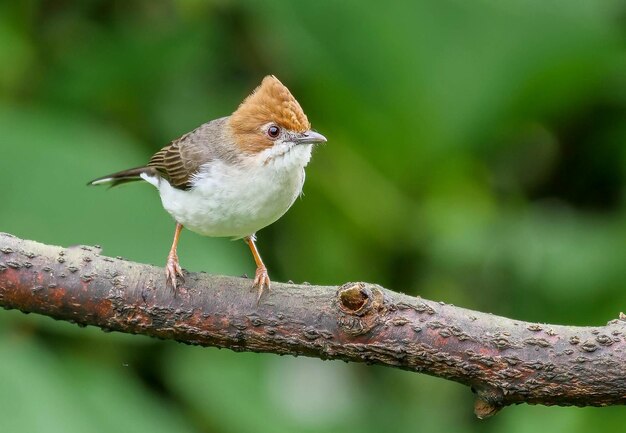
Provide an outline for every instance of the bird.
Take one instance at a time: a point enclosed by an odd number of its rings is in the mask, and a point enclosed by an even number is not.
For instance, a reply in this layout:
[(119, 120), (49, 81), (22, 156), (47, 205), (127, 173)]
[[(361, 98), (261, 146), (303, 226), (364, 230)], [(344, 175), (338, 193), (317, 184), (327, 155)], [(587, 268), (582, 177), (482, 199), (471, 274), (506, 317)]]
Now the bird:
[(272, 75), (268, 75), (238, 107), (231, 115), (212, 120), (181, 136), (154, 154), (146, 165), (121, 171), (91, 180), (88, 185), (106, 185), (115, 186), (135, 181), (145, 181), (157, 188), (164, 208), (175, 221), (174, 238), (166, 261), (165, 272), (166, 284), (176, 292), (180, 280), (184, 280), (177, 253), (179, 238), (183, 228), (204, 236), (243, 239), (250, 249), (256, 265), (255, 277), (251, 288), (257, 288), (257, 303), (266, 289), (270, 290), (271, 284), (267, 269), (256, 246), (256, 232), (273, 223), (283, 216), (301, 194), (305, 178), (305, 168), (310, 161), (314, 145), (327, 142), (326, 137), (312, 129), (309, 121), (298, 102), (285, 85)]

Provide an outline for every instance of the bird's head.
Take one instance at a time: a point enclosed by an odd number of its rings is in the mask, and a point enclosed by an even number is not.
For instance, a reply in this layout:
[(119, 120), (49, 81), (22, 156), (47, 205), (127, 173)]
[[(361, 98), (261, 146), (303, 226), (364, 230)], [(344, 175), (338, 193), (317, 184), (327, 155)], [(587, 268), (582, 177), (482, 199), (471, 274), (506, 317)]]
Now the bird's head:
[(265, 77), (260, 85), (242, 102), (238, 108), (230, 117), (229, 121), (235, 143), (244, 153), (257, 154), (270, 149), (275, 149), (278, 155), (284, 153), (299, 145), (308, 145), (327, 141), (324, 136), (312, 130), (309, 122), (300, 105), (287, 88), (275, 77), (270, 75)]

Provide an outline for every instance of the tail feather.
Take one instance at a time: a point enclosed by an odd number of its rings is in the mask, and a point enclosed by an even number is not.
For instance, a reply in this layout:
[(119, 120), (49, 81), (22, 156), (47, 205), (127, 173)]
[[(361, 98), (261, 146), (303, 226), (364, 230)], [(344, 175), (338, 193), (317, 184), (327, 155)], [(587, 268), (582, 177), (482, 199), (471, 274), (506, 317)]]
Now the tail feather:
[(111, 187), (117, 186), (126, 183), (142, 180), (141, 174), (147, 174), (154, 177), (157, 173), (155, 168), (151, 167), (143, 167), (138, 167), (118, 172), (92, 180), (86, 185), (96, 185), (107, 184)]

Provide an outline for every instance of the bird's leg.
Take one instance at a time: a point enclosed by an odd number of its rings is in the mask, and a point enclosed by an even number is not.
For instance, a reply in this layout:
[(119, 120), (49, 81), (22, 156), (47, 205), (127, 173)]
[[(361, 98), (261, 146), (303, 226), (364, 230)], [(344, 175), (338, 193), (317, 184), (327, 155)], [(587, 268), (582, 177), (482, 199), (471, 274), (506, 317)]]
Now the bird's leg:
[(179, 238), (183, 225), (178, 223), (177, 222), (176, 226), (173, 242), (171, 249), (168, 255), (166, 266), (166, 283), (170, 286), (176, 291), (177, 285), (177, 277), (183, 278), (182, 270), (179, 264), (177, 253), (177, 246)]
[(255, 235), (251, 235), (244, 238), (245, 243), (246, 242), (250, 249), (254, 258), (257, 268), (255, 273), (255, 277), (252, 288), (258, 288), (257, 302), (259, 301), (263, 292), (265, 288), (270, 289), (270, 279), (268, 275), (266, 266), (265, 266), (257, 249), (255, 243)]

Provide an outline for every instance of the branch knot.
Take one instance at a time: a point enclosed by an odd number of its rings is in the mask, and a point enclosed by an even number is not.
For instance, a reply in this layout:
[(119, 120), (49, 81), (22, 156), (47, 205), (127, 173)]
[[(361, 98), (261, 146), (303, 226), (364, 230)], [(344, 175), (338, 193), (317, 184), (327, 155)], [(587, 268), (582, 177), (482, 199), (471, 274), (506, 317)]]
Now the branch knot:
[(337, 290), (336, 303), (340, 311), (338, 323), (343, 330), (350, 334), (355, 336), (364, 334), (368, 332), (374, 327), (381, 322), (381, 317), (384, 313), (384, 296), (382, 291), (378, 287), (360, 282), (355, 283), (347, 283), (343, 285)]

